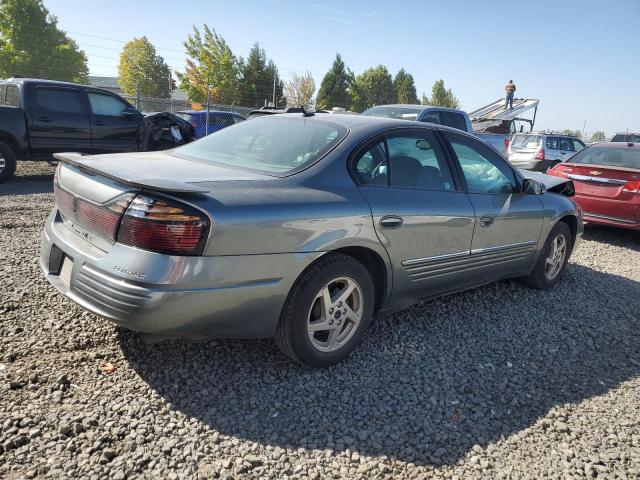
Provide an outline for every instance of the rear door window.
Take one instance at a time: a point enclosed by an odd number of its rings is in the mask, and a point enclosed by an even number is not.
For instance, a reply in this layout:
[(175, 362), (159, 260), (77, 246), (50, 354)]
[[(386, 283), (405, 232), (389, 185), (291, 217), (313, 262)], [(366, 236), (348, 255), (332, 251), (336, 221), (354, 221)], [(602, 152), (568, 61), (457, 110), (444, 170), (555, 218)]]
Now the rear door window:
[(441, 117), (440, 112), (436, 111), (430, 111), (425, 114), (425, 115), (422, 120), (424, 122), (436, 124), (442, 124), (442, 120)]
[(36, 108), (49, 112), (58, 113), (79, 114), (84, 113), (83, 100), (82, 94), (79, 90), (41, 87), (35, 89), (34, 99)]
[(573, 151), (574, 149), (572, 139), (564, 137), (560, 137), (559, 140), (559, 149), (563, 151)]
[(547, 137), (546, 142), (546, 148), (549, 149), (559, 149), (558, 138), (559, 137)]
[(443, 124), (460, 130), (467, 131), (466, 122), (464, 116), (458, 113), (445, 111), (441, 113), (444, 118)]
[(574, 150), (577, 152), (585, 148), (584, 142), (583, 144), (580, 140), (574, 139), (573, 140)]

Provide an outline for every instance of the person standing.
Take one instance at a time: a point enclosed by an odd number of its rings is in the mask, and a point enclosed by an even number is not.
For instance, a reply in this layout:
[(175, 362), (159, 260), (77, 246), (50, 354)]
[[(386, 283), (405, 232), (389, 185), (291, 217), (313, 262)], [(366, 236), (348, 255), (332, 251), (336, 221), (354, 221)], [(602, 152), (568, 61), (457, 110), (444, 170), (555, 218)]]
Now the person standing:
[(513, 82), (513, 80), (509, 80), (505, 87), (506, 94), (506, 98), (505, 109), (509, 108), (509, 109), (513, 108), (513, 104), (514, 94), (516, 90), (516, 86)]

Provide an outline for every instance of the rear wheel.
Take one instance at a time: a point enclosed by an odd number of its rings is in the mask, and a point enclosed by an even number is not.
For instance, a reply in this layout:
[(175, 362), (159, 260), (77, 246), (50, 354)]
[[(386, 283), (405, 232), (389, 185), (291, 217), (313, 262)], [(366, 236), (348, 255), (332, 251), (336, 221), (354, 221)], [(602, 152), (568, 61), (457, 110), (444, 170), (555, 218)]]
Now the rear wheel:
[(12, 149), (5, 142), (0, 142), (0, 182), (2, 182), (13, 176), (15, 172), (16, 166), (16, 156)]
[(351, 257), (341, 254), (328, 254), (311, 267), (301, 276), (293, 287), (285, 305), (274, 337), (277, 345), (284, 353), (296, 362), (315, 368), (328, 367), (346, 358), (361, 341), (372, 316), (374, 301), (374, 287), (367, 270), (361, 263)]
[(565, 222), (558, 222), (554, 227), (548, 237), (541, 253), (532, 272), (528, 275), (522, 278), (525, 283), (535, 288), (542, 289), (549, 289), (561, 280), (565, 270), (572, 249), (573, 239), (569, 228)]

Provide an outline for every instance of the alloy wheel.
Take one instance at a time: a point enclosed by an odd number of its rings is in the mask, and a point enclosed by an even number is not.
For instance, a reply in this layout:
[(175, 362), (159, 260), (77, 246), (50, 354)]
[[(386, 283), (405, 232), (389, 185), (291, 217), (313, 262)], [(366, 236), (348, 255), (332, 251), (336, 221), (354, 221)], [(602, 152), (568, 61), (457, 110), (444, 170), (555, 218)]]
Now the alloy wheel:
[(559, 234), (552, 240), (551, 247), (545, 262), (545, 274), (548, 280), (553, 280), (560, 272), (564, 263), (567, 251), (567, 242), (565, 237), (563, 234)]
[(307, 321), (308, 337), (314, 347), (322, 352), (333, 352), (344, 346), (355, 333), (362, 319), (364, 309), (363, 294), (361, 287), (354, 279), (347, 277), (340, 277), (332, 280), (323, 286), (317, 294), (310, 308)]
[(5, 170), (6, 166), (6, 162), (4, 157), (1, 152), (0, 155), (0, 174)]

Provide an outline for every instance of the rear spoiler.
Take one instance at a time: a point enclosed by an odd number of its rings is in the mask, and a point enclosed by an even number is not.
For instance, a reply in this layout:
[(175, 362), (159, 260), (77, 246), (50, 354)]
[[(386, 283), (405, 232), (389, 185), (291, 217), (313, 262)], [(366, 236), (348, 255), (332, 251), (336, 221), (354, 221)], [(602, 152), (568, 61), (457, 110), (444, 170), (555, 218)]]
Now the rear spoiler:
[(136, 188), (159, 190), (168, 192), (183, 193), (207, 193), (211, 189), (190, 183), (182, 182), (172, 179), (150, 177), (144, 174), (124, 169), (98, 157), (74, 152), (65, 152), (52, 155), (61, 162), (78, 168)]

